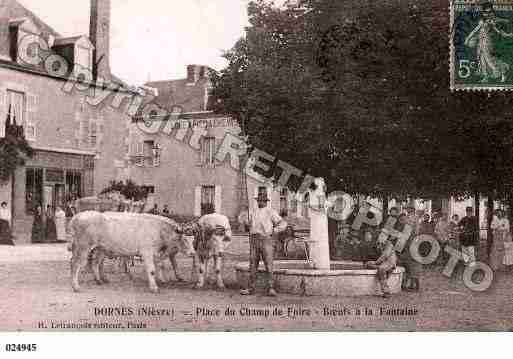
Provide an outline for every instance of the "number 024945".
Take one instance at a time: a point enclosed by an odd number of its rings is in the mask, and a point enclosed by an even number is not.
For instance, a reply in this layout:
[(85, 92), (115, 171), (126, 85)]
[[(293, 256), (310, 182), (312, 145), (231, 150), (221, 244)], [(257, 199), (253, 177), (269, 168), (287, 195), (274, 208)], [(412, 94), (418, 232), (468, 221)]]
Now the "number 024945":
[(33, 352), (37, 351), (37, 345), (35, 344), (6, 344), (5, 347), (5, 351), (10, 352)]

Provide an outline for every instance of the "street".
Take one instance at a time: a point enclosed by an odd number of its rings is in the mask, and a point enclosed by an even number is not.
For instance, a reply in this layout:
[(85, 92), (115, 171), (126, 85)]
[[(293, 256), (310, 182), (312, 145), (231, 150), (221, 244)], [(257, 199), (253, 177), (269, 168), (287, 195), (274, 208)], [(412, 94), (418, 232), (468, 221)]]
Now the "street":
[[(160, 293), (155, 295), (149, 292), (143, 266), (139, 263), (130, 269), (134, 275), (133, 281), (128, 278), (114, 261), (108, 261), (106, 268), (111, 283), (101, 286), (96, 285), (90, 272), (85, 270), (82, 275), (82, 293), (73, 293), (70, 283), (69, 262), (70, 255), (65, 244), (51, 245), (0, 247), (0, 330), (36, 331), (41, 330), (101, 330), (204, 331), (291, 330), (296, 331), (343, 330), (406, 331), (458, 330), (463, 331), (513, 330), (512, 272), (498, 274), (491, 288), (483, 294), (466, 289), (461, 280), (461, 269), (450, 279), (443, 276), (441, 267), (425, 267), (421, 276), (422, 290), (418, 293), (402, 293), (385, 300), (380, 297), (302, 297), (280, 294), (278, 298), (265, 297), (262, 289), (253, 297), (239, 296), (233, 265), (247, 258), (247, 237), (237, 236), (226, 258), (224, 270), (227, 288), (224, 292), (218, 292), (212, 284), (203, 290), (194, 290), (191, 283), (171, 283), (161, 287)], [(191, 260), (179, 256), (180, 273), (189, 281), (191, 273)]]

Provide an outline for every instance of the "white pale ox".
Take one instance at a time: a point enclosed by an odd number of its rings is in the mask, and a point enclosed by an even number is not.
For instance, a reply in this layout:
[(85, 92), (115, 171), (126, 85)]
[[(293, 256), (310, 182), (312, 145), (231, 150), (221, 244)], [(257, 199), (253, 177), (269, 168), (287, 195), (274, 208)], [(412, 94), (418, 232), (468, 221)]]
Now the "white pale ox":
[(71, 246), (72, 253), (71, 266), (72, 286), (75, 291), (80, 291), (79, 278), (81, 269), (87, 265), (89, 257), (94, 249), (95, 253), (93, 261), (93, 271), (97, 283), (108, 283), (103, 268), (103, 261), (106, 255), (110, 257), (127, 257), (140, 256), (144, 263), (148, 278), (150, 290), (154, 293), (158, 291), (156, 279), (157, 275), (156, 270), (160, 267), (159, 263), (162, 258), (169, 257), (176, 273), (176, 265), (175, 256), (179, 251), (190, 257), (195, 257), (195, 252), (191, 238), (183, 235), (180, 225), (168, 218), (145, 214), (110, 212), (103, 213), (91, 211), (86, 211), (75, 216), (70, 223), (70, 227), (73, 239)]
[[(213, 259), (214, 268), (216, 276), (216, 284), (219, 289), (224, 289), (225, 287), (222, 274), (223, 258), (226, 249), (231, 242), (232, 233), (228, 217), (215, 213), (202, 216), (197, 223), (193, 224), (192, 228), (194, 235), (194, 247), (196, 251), (196, 255), (194, 259), (199, 261), (199, 271), (198, 280), (196, 284), (196, 288), (202, 288), (208, 275), (208, 264), (210, 259)], [(196, 268), (196, 263), (192, 266)]]

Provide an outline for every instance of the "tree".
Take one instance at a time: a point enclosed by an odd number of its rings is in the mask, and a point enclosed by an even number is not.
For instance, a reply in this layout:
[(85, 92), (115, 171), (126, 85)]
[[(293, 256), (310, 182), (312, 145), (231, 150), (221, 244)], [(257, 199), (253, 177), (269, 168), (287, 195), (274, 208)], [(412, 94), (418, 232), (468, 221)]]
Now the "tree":
[(214, 94), (218, 99), (216, 110), (230, 113), (243, 123), (252, 144), (314, 175), (325, 177), (330, 188), (369, 195), (403, 197), (409, 195), (425, 197), (454, 195), (460, 197), (493, 191), (502, 196), (511, 191), (513, 170), (512, 136), (513, 128), (510, 124), (512, 99), (507, 93), (451, 92), (449, 88), (449, 54), (447, 40), (449, 24), (448, 2), (395, 1), (373, 2), (322, 0), (303, 1), (303, 10), (276, 7), (265, 1), (251, 1), (248, 8), (250, 24), (245, 35), (226, 55), (228, 67), (213, 76)]
[(33, 156), (34, 152), (25, 138), (23, 134), (23, 127), (17, 126), (15, 120), (12, 125), (10, 119), (10, 114), (9, 114), (6, 122), (5, 137), (0, 138), (0, 183), (7, 183), (14, 175), (15, 171), (17, 168), (25, 165), (27, 159)]
[(118, 181), (111, 181), (110, 185), (99, 193), (101, 194), (105, 194), (113, 192), (118, 192), (126, 198), (132, 200), (136, 201), (140, 201), (144, 199), (148, 196), (147, 190), (143, 187), (136, 184), (132, 180), (128, 180), (124, 182), (122, 181), (116, 182)]

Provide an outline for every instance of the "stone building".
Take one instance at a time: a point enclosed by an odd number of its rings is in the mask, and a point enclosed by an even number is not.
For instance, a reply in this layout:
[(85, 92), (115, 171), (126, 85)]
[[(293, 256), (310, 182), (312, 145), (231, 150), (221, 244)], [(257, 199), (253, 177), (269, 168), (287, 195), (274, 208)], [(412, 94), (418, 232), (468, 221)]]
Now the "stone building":
[[(254, 197), (261, 191), (267, 191), (271, 200), (270, 205), (283, 213), (292, 206), (288, 190), (275, 188), (273, 184), (261, 178), (247, 177), (247, 188), (243, 184), (241, 172), (231, 167), (229, 161), (219, 162), (216, 158), (217, 152), (227, 134), (240, 135), (242, 130), (234, 119), (209, 111), (209, 91), (210, 83), (208, 77), (209, 70), (206, 66), (188, 65), (186, 79), (150, 82), (146, 84), (146, 88), (154, 92), (155, 113), (146, 113), (146, 119), (151, 118), (151, 128), (145, 128), (143, 113), (135, 119), (130, 131), (130, 156), (132, 160), (128, 177), (138, 184), (146, 186), (153, 195), (160, 208), (169, 205), (171, 212), (182, 215), (202, 215), (209, 206), (235, 220), (248, 204), (248, 196), (250, 210), (256, 207)], [(296, 207), (292, 211), (303, 215), (306, 211)]]
[[(125, 162), (127, 147), (126, 141), (130, 119), (120, 106), (113, 105), (112, 97), (117, 96), (130, 97), (133, 93), (125, 84), (110, 73), (109, 56), (110, 0), (91, 0), (91, 34), (65, 38), (15, 0), (0, 0), (0, 137), (4, 135), (6, 120), (14, 120), (24, 128), (25, 137), (35, 151), (35, 156), (27, 162), (25, 167), (18, 169), (10, 182), (0, 186), (0, 200), (9, 202), (12, 206), (14, 231), (19, 241), (28, 241), (34, 210), (37, 205), (44, 207), (62, 205), (67, 199), (92, 195), (106, 187), (110, 180), (116, 179)], [(104, 90), (103, 86), (113, 89), (113, 95), (106, 101), (90, 105), (97, 91)], [(26, 38), (36, 39), (39, 46), (23, 48)], [(39, 63), (27, 61), (27, 56), (37, 56), (46, 60)]]

